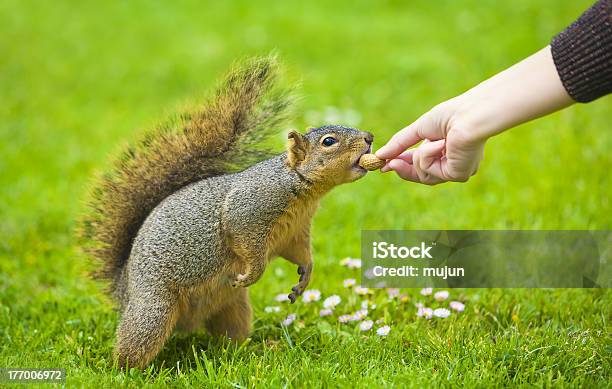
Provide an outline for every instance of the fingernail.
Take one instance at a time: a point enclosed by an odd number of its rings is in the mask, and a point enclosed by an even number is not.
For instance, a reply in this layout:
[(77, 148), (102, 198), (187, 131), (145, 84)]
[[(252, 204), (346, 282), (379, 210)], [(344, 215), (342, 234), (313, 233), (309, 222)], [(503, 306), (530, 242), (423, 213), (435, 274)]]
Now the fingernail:
[(386, 148), (386, 146), (383, 146), (374, 153), (378, 158), (385, 159), (382, 156), (384, 155)]

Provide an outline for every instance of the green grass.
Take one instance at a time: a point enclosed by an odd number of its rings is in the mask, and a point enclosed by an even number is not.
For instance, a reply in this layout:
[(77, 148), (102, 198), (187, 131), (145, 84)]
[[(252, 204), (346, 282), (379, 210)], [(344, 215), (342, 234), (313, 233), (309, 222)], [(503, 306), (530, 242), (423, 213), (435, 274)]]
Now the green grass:
[[(279, 259), (251, 291), (256, 318), (251, 342), (235, 347), (201, 333), (173, 336), (151, 370), (122, 372), (113, 367), (111, 354), (117, 315), (97, 284), (85, 277), (89, 266), (78, 254), (72, 234), (88, 180), (114, 149), (188, 100), (200, 95), (236, 58), (278, 50), (291, 77), (303, 79), (301, 110), (293, 123), (296, 128), (322, 124), (332, 107), (351, 113), (360, 128), (371, 130), (380, 143), (436, 103), (451, 97), (547, 44), (550, 38), (589, 5), (590, 1), (471, 1), (357, 2), (244, 2), (239, 4), (184, 2), (52, 2), (11, 0), (0, 2), (0, 340), (0, 367), (66, 367), (69, 386), (257, 386), (433, 386), (551, 386), (610, 387), (612, 351), (610, 328), (612, 296), (608, 290), (452, 290), (452, 297), (466, 302), (466, 311), (442, 320), (417, 320), (412, 303), (379, 304), (375, 316), (384, 316), (394, 329), (386, 339), (361, 335), (351, 326), (318, 318), (314, 305), (297, 304), (276, 315), (262, 312), (276, 293), (287, 292), (296, 279), (293, 268)], [(336, 189), (323, 200), (314, 224), (315, 272), (313, 286), (327, 295), (344, 292), (340, 282), (353, 273), (337, 264), (341, 257), (359, 255), (360, 229), (610, 229), (611, 99), (605, 98), (588, 105), (581, 105), (519, 127), (489, 142), (481, 171), (469, 183), (426, 187), (404, 182), (392, 175), (370, 174), (359, 182)], [(278, 323), (289, 310), (296, 310), (301, 320), (284, 331)], [(407, 290), (414, 303), (419, 291)]]

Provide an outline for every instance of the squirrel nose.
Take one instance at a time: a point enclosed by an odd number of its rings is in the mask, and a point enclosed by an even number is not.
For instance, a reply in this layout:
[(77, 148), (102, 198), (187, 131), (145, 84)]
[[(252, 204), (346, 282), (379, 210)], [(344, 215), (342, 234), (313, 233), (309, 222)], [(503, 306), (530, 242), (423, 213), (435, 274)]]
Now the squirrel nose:
[(369, 132), (363, 132), (365, 142), (369, 145), (371, 145), (373, 142), (374, 136)]

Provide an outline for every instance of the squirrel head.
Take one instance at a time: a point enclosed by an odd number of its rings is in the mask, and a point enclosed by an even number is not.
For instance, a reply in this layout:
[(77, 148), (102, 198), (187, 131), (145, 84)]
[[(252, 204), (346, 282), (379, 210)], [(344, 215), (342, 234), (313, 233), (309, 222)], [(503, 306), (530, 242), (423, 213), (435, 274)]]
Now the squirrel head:
[(373, 138), (371, 133), (337, 125), (328, 125), (322, 127), (310, 129), (305, 135), (292, 130), (288, 135), (288, 143), (287, 162), (290, 168), (296, 171), (310, 182), (323, 188), (328, 188), (345, 183), (354, 181), (364, 176), (368, 172), (357, 164), (362, 155), (370, 152)]

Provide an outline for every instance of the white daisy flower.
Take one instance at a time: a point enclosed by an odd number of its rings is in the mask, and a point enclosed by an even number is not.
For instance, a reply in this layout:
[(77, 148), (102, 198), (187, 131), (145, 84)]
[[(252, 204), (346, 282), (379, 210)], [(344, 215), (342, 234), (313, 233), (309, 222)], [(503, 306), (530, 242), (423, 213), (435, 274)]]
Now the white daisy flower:
[(329, 316), (333, 314), (333, 313), (332, 309), (323, 309), (319, 311), (319, 316), (322, 317)]
[(373, 324), (373, 321), (371, 320), (365, 320), (359, 324), (359, 329), (362, 331), (368, 331), (372, 328)]
[(352, 319), (356, 321), (357, 320), (362, 320), (366, 318), (368, 314), (368, 310), (366, 309), (362, 309), (357, 311), (353, 314)]
[(341, 259), (339, 263), (340, 263), (341, 266), (348, 266), (348, 265), (352, 260), (352, 258), (348, 257)]
[(309, 303), (315, 301), (319, 301), (321, 296), (320, 290), (316, 290), (312, 289), (314, 290), (306, 290), (303, 294), (303, 295), (302, 299), (304, 303)]
[(292, 324), (297, 317), (297, 315), (293, 313), (294, 314), (289, 314), (282, 322), (282, 323), (284, 326), (288, 326)]
[(439, 291), (434, 294), (434, 299), (437, 301), (442, 301), (446, 300), (449, 296), (449, 292), (445, 290), (441, 291)]
[(424, 296), (428, 296), (432, 294), (433, 290), (433, 288), (423, 288), (422, 290), (421, 288), (420, 294)]
[(449, 305), (451, 309), (460, 312), (464, 311), (465, 305), (462, 303), (458, 301), (451, 301)]
[(351, 317), (350, 315), (342, 315), (338, 317), (339, 322), (342, 323), (346, 323), (350, 321)]
[(359, 286), (355, 287), (355, 293), (359, 295), (365, 295), (369, 293), (369, 289), (365, 287), (364, 287)]
[(266, 306), (264, 309), (264, 311), (265, 313), (280, 312), (280, 307), (278, 306)]
[(449, 310), (445, 308), (438, 308), (433, 311), (433, 316), (440, 318), (445, 318), (449, 317), (451, 313), (450, 310)]
[(358, 269), (362, 267), (362, 263), (361, 259), (352, 259), (347, 263), (348, 268), (353, 269)]
[(275, 301), (279, 302), (290, 301), (290, 300), (287, 294), (277, 294), (279, 295), (275, 296)]
[(367, 300), (365, 300), (361, 302), (361, 308), (367, 310), (368, 308), (375, 309), (376, 309), (376, 304), (373, 303)]
[(400, 290), (397, 288), (387, 288), (387, 291), (386, 289), (389, 298), (394, 298), (399, 296), (400, 294)]
[(387, 325), (381, 327), (376, 330), (377, 335), (384, 337), (388, 335), (390, 331), (390, 327)]
[(356, 285), (356, 280), (352, 278), (348, 278), (350, 279), (346, 279), (343, 281), (343, 285), (345, 288), (349, 288), (352, 287)]
[(433, 310), (431, 308), (423, 307), (418, 309), (417, 314), (418, 317), (425, 317), (423, 318), (429, 319), (431, 318), (433, 314)]
[(323, 304), (324, 308), (329, 309), (333, 309), (342, 301), (340, 297), (337, 295), (332, 295), (324, 300)]

